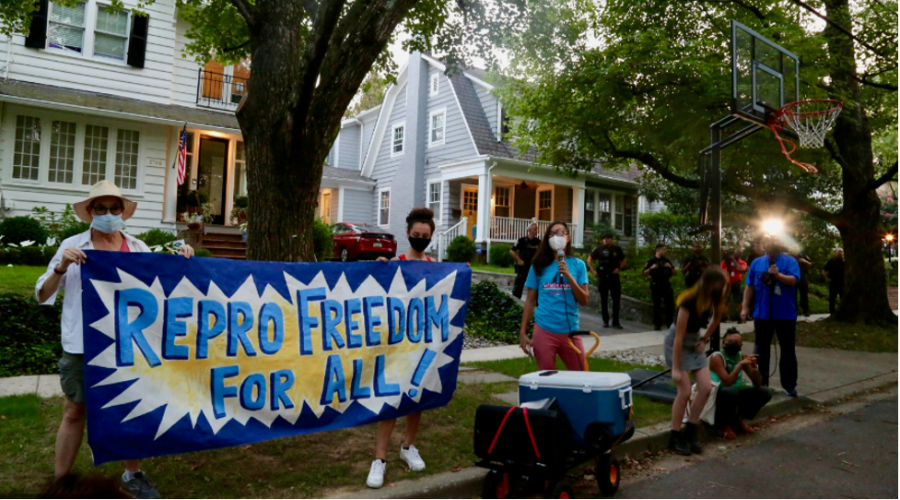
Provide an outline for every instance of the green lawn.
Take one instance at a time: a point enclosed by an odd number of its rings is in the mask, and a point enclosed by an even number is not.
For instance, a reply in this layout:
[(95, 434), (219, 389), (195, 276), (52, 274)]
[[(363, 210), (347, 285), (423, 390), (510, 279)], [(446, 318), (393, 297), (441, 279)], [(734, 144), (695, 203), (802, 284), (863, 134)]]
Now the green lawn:
[(17, 266), (4, 266), (0, 267), (0, 293), (14, 293), (31, 296), (34, 296), (34, 289), (38, 278), (46, 271), (46, 267), (34, 266)]
[[(645, 426), (667, 421), (671, 418), (671, 405), (652, 400), (640, 395), (634, 395), (634, 422), (637, 427)], [(535, 362), (529, 358), (517, 358), (505, 360), (466, 363), (466, 365), (490, 371), (502, 373), (517, 378), (524, 374), (538, 371)], [(663, 366), (645, 366), (592, 357), (589, 361), (591, 371), (606, 372), (622, 372), (637, 368), (646, 368), (658, 370), (664, 370)], [(565, 371), (565, 366), (557, 359), (557, 369)]]
[[(861, 324), (848, 325), (825, 319), (816, 322), (798, 321), (796, 335), (796, 345), (806, 347), (839, 349), (844, 350), (874, 352), (891, 352), (896, 353), (898, 349), (898, 334), (896, 326), (883, 327)], [(751, 343), (756, 339), (753, 333), (743, 334), (745, 342)]]
[[(239, 447), (147, 459), (141, 467), (154, 479), (163, 498), (201, 498), (254, 497), (276, 498), (321, 497), (331, 490), (340, 489), (355, 490), (366, 489), (365, 481), (374, 453), (374, 424), (363, 427), (280, 439)], [(39, 493), (53, 474), (54, 442), (62, 411), (62, 398), (43, 399), (30, 395), (0, 398), (0, 498), (31, 497)], [(483, 403), (503, 404), (490, 395), (514, 390), (512, 383), (500, 384), (459, 384), (449, 406), (427, 412), (423, 417), (416, 444), (427, 464), (426, 473), (411, 473), (401, 466), (397, 453), (404, 428), (404, 421), (399, 422), (389, 449), (386, 481), (390, 483), (470, 466), (475, 462), (472, 441), (476, 408)], [(91, 464), (90, 452), (86, 444), (80, 448), (75, 470), (116, 478), (124, 469), (120, 463), (105, 464), (95, 469)]]
[(494, 265), (488, 264), (474, 263), (470, 263), (472, 270), (477, 271), (492, 272), (496, 273), (511, 274), (515, 274), (515, 271), (513, 267), (502, 267)]

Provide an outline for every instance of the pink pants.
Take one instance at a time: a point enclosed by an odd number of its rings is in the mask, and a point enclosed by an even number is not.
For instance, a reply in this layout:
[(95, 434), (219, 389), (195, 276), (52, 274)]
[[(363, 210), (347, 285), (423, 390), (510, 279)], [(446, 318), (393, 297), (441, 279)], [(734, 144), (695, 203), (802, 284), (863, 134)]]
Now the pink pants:
[[(532, 342), (537, 365), (539, 370), (556, 370), (556, 356), (559, 355), (568, 370), (575, 371), (584, 371), (582, 356), (573, 350), (569, 344), (567, 334), (559, 334), (546, 331), (535, 323)], [(580, 351), (584, 352), (584, 347), (580, 336), (573, 337), (573, 342)]]

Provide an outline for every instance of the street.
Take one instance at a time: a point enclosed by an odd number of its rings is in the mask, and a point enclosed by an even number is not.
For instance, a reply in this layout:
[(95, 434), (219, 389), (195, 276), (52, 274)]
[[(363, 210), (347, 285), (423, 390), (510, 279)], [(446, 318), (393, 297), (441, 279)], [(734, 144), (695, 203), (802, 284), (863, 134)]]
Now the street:
[[(751, 437), (732, 442), (718, 440), (705, 444), (705, 454), (687, 459), (668, 454), (641, 468), (650, 473), (641, 473), (632, 468), (626, 470), (617, 498), (898, 498), (897, 419), (898, 399), (895, 391), (880, 398), (860, 402), (842, 411), (836, 407), (831, 414), (798, 415), (771, 425)], [(583, 484), (578, 493), (583, 497), (597, 497), (596, 485)], [(832, 413), (844, 413), (832, 418)]]

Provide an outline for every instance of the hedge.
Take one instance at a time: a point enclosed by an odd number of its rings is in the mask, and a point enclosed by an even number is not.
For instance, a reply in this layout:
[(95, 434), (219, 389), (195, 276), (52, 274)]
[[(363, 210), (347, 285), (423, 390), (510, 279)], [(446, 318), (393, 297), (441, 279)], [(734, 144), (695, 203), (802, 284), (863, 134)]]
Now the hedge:
[(466, 334), (509, 344), (519, 344), (519, 334), (524, 307), (509, 295), (500, 290), (496, 283), (485, 281), (472, 285), (466, 317)]
[(476, 247), (474, 242), (466, 236), (458, 236), (452, 240), (447, 249), (447, 260), (450, 262), (469, 262), (475, 257), (476, 251)]
[(40, 306), (33, 297), (25, 297), (15, 294), (0, 294), (0, 377), (6, 377), (24, 375), (38, 375), (58, 372), (57, 363), (62, 354), (60, 333), (61, 301), (52, 306)]

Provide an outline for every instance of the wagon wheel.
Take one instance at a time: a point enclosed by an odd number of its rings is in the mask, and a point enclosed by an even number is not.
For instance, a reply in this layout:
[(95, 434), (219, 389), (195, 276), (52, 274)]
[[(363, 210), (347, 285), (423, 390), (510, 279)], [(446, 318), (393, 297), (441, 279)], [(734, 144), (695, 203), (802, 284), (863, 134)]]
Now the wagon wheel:
[(613, 496), (617, 491), (619, 486), (621, 474), (620, 464), (618, 459), (613, 458), (610, 453), (605, 453), (598, 456), (596, 470), (596, 476), (599, 489), (602, 494), (606, 496)]
[(551, 499), (567, 499), (574, 498), (573, 488), (566, 481), (560, 481), (555, 483), (546, 491), (545, 490), (544, 498)]
[(500, 472), (500, 471), (491, 470), (486, 476), (483, 482), (481, 497), (484, 499), (503, 499), (508, 497), (510, 492), (509, 483), (509, 474)]

